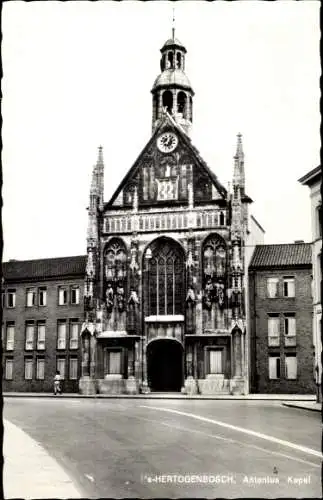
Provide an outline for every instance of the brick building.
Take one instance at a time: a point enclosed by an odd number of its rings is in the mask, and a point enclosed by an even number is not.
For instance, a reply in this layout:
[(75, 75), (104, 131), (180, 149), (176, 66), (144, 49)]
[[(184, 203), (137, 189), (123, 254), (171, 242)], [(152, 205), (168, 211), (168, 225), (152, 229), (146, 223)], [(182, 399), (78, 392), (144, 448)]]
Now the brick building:
[(63, 390), (67, 392), (77, 392), (80, 373), (80, 333), (84, 315), (84, 304), (83, 297), (86, 256), (69, 257), (24, 261), (10, 261), (2, 264), (2, 309), (3, 375), (3, 391), (50, 392), (53, 388), (53, 379), (56, 369), (60, 370), (63, 380)]
[(315, 393), (314, 368), (314, 350), (312, 332), (312, 318), (313, 314), (312, 295), (312, 265), (311, 244), (301, 242), (293, 244), (263, 245), (256, 247), (249, 268), (250, 332), (250, 386), (251, 392), (264, 393)]
[(190, 138), (193, 120), (193, 88), (185, 73), (186, 49), (173, 33), (162, 47), (160, 64), (161, 72), (155, 80), (152, 90), (152, 136), (108, 202), (104, 202), (104, 165), (102, 148), (99, 148), (98, 160), (94, 168), (90, 193), (85, 296), (85, 322), (82, 329), (82, 375), (80, 381), (80, 391), (84, 393), (135, 393), (139, 391), (181, 391), (206, 394), (248, 392), (248, 359), (249, 345), (246, 309), (247, 268), (252, 245), (263, 242), (263, 230), (249, 214), (249, 206), (252, 201), (245, 191), (244, 157), (241, 134), (239, 134), (233, 165), (232, 189), (226, 189), (203, 159)]

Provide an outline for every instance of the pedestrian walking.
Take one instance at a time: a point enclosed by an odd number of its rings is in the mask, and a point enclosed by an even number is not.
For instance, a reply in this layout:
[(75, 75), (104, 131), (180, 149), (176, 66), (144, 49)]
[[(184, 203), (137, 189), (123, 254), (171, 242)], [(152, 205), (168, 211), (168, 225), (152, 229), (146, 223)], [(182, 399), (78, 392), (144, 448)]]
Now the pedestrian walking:
[(54, 395), (57, 395), (57, 393), (61, 394), (62, 393), (61, 382), (61, 378), (60, 371), (57, 370), (55, 375), (54, 378)]

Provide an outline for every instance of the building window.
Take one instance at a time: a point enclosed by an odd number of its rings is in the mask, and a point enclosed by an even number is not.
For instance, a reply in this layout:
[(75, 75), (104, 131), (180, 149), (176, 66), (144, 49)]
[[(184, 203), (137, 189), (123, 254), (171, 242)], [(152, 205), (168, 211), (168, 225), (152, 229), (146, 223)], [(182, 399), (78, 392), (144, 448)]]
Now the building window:
[(278, 289), (279, 279), (277, 278), (268, 278), (267, 281), (267, 294), (269, 298), (274, 298), (278, 297)]
[(25, 350), (33, 350), (34, 346), (34, 340), (35, 326), (33, 321), (30, 321), (26, 322), (26, 329), (25, 346)]
[(154, 241), (147, 250), (145, 255), (146, 265), (148, 314), (153, 315), (171, 315), (182, 314), (183, 310), (184, 273), (184, 257), (181, 249), (178, 244), (165, 238), (161, 238)]
[(57, 327), (57, 349), (66, 349), (66, 336), (67, 330), (66, 326), (66, 321), (59, 321)]
[(71, 304), (76, 305), (78, 305), (80, 301), (80, 288), (77, 286), (73, 286), (71, 289)]
[(44, 380), (45, 376), (45, 362), (44, 358), (37, 358), (36, 365), (36, 379), (39, 380)]
[(70, 349), (76, 349), (78, 348), (79, 332), (79, 327), (78, 320), (74, 320), (72, 319), (70, 323), (70, 340), (69, 345)]
[(285, 342), (285, 346), (295, 346), (296, 344), (296, 322), (295, 313), (285, 313), (284, 316), (284, 328)]
[(69, 360), (69, 379), (72, 380), (77, 380), (78, 376), (78, 359), (76, 358), (72, 358), (72, 356)]
[(105, 355), (105, 374), (121, 374), (121, 351), (119, 350), (106, 350)]
[(47, 292), (46, 287), (42, 287), (40, 288), (39, 289), (39, 306), (46, 306), (47, 302)]
[(58, 357), (57, 360), (57, 369), (60, 373), (61, 379), (65, 379), (65, 357)]
[(15, 327), (15, 326), (14, 322), (9, 322), (11, 323), (7, 323), (6, 330), (6, 350), (8, 351), (12, 351), (14, 348)]
[(280, 357), (276, 355), (274, 356), (269, 356), (269, 379), (273, 380), (275, 379), (279, 379), (280, 377)]
[(13, 378), (13, 359), (11, 358), (7, 358), (5, 361), (5, 380), (12, 380)]
[(16, 305), (16, 290), (14, 289), (8, 289), (7, 292), (7, 307), (10, 308), (14, 308)]
[(31, 358), (25, 358), (25, 380), (32, 380), (33, 376), (33, 359)]
[(222, 350), (217, 349), (212, 349), (210, 350), (209, 351), (209, 367), (210, 365), (209, 373), (212, 374), (221, 374), (223, 373), (222, 360)]
[(27, 307), (31, 307), (36, 305), (36, 289), (32, 288), (28, 288), (26, 292), (26, 303)]
[(268, 315), (268, 345), (271, 346), (279, 346), (280, 342), (280, 318), (278, 314), (272, 314)]
[(284, 334), (286, 335), (295, 336), (296, 334), (296, 322), (295, 313), (285, 313), (284, 316)]
[(297, 359), (295, 354), (286, 354), (285, 359), (285, 375), (287, 379), (292, 380), (296, 379), (297, 377)]
[(295, 281), (294, 277), (284, 277), (283, 282), (284, 297), (295, 297)]
[(3, 290), (1, 293), (1, 300), (2, 308), (6, 307), (5, 306), (5, 293)]
[(58, 292), (58, 304), (61, 305), (66, 305), (67, 303), (67, 289), (64, 287), (59, 287)]
[(46, 325), (44, 321), (39, 321), (37, 325), (37, 349), (40, 350), (44, 350), (45, 348), (45, 341), (46, 329)]

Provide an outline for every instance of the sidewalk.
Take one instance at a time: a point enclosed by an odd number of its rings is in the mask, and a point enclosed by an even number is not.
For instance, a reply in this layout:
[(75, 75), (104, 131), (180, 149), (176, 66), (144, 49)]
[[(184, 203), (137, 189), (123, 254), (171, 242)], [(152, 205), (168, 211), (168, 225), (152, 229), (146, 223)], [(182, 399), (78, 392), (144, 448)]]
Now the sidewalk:
[(15, 392), (4, 392), (2, 397), (27, 398), (76, 398), (80, 399), (84, 398), (111, 399), (176, 399), (181, 400), (185, 399), (190, 400), (194, 399), (197, 400), (252, 400), (285, 401), (306, 401), (315, 402), (316, 398), (315, 395), (287, 394), (259, 394), (237, 395), (224, 394), (208, 395), (187, 395), (176, 392), (177, 393), (161, 393), (153, 392), (146, 394), (137, 394), (133, 395), (121, 394), (107, 394), (85, 395), (78, 393), (64, 393), (61, 395), (56, 396), (52, 393)]
[(284, 406), (291, 407), (313, 411), (321, 412), (322, 410), (322, 404), (314, 401), (309, 402), (304, 401), (300, 402), (301, 401), (297, 401), (293, 402), (284, 402), (282, 403)]
[(26, 499), (37, 498), (82, 498), (81, 494), (68, 476), (61, 467), (41, 446), (18, 427), (6, 420), (4, 422), (3, 456), (4, 456), (3, 476), (4, 498), (22, 498)]

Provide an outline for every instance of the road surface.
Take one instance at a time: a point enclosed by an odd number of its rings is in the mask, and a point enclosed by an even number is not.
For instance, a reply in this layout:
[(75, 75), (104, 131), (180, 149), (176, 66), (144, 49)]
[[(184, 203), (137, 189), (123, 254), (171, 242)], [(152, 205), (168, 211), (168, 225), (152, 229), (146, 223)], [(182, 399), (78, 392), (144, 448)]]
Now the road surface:
[(55, 398), (5, 398), (4, 418), (18, 426), (43, 446), (62, 466), (82, 492), (84, 497), (143, 498), (166, 497), (213, 498), (218, 497), (275, 498), (279, 497), (316, 498), (322, 496), (321, 481), (321, 415), (315, 412), (285, 407), (278, 401), (266, 401), (114, 399), (63, 399)]

